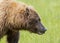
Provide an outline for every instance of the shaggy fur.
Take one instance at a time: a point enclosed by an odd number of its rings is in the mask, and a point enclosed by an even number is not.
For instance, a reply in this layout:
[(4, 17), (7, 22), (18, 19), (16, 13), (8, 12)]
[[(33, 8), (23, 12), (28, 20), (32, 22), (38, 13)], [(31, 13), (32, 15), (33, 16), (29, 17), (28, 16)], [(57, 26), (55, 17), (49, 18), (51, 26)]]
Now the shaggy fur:
[(8, 43), (18, 43), (19, 35), (19, 30), (25, 30), (29, 31), (33, 33), (41, 34), (45, 33), (46, 30), (42, 24), (37, 12), (31, 7), (23, 3), (18, 3), (14, 1), (10, 0), (2, 0), (4, 1), (0, 2), (0, 38), (1, 38), (5, 35), (7, 35), (7, 39)]

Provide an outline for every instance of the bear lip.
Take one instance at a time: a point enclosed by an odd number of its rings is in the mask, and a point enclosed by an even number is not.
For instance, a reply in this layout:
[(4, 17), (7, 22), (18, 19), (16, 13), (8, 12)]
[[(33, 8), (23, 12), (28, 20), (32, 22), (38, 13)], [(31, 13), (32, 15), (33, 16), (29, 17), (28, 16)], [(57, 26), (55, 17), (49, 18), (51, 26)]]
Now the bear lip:
[(38, 32), (39, 35), (41, 35), (45, 33)]

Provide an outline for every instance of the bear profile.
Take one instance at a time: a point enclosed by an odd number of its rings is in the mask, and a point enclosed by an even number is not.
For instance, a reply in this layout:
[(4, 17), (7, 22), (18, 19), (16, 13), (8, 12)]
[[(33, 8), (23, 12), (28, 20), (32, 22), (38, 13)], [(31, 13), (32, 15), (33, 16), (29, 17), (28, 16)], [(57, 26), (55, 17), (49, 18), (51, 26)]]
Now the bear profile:
[[(0, 3), (0, 39), (5, 35), (7, 35), (7, 42), (10, 43), (18, 43), (19, 37), (19, 29), (21, 31), (22, 30), (26, 30), (33, 33), (37, 34), (41, 34), (45, 33), (46, 30), (44, 26), (42, 25), (40, 17), (39, 18), (37, 11), (36, 13), (35, 9), (30, 6), (27, 5), (23, 3), (19, 3), (14, 1), (6, 0), (4, 0), (4, 1)], [(2, 5), (2, 3), (3, 3), (3, 4)]]

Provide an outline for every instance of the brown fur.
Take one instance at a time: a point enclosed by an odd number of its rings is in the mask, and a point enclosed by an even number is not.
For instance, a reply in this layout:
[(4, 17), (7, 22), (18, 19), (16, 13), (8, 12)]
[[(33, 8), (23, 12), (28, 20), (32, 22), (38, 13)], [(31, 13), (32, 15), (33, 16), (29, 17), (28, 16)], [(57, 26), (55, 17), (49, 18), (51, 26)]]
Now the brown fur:
[[(11, 25), (15, 25), (13, 27), (20, 27), (19, 23), (21, 23), (22, 24), (23, 22), (22, 20), (23, 18), (22, 17), (24, 16), (22, 15), (24, 11), (25, 11), (27, 6), (25, 4), (22, 4), (22, 3), (17, 3), (13, 1), (10, 1), (10, 3), (9, 3), (9, 0), (5, 0), (5, 1), (8, 1), (8, 2), (5, 2), (4, 1), (0, 3), (0, 37), (3, 36), (5, 34), (5, 32), (7, 32), (8, 29), (6, 29), (4, 30), (3, 28), (7, 27), (11, 29), (11, 27), (10, 27), (10, 23)], [(17, 18), (22, 18), (22, 19), (20, 19), (19, 22)], [(21, 17), (19, 17), (21, 15)], [(14, 31), (13, 29), (12, 30)], [(19, 13), (21, 13), (19, 14)], [(3, 34), (1, 35), (1, 34)], [(3, 4), (2, 3), (3, 3)], [(22, 22), (22, 23), (21, 22)], [(19, 26), (18, 25), (19, 25)], [(6, 30), (6, 31), (5, 30)]]
[[(45, 33), (46, 30), (45, 29), (43, 25), (41, 24), (40, 19), (37, 12), (32, 8), (29, 6), (23, 3), (18, 3), (14, 1), (4, 0), (4, 1), (0, 3), (0, 38), (1, 38), (5, 35), (7, 35), (7, 39), (8, 43), (18, 43), (19, 34), (19, 30), (27, 30), (34, 33), (41, 34)], [(3, 4), (2, 5), (2, 3), (3, 3)], [(12, 37), (13, 37), (13, 38), (12, 39)]]

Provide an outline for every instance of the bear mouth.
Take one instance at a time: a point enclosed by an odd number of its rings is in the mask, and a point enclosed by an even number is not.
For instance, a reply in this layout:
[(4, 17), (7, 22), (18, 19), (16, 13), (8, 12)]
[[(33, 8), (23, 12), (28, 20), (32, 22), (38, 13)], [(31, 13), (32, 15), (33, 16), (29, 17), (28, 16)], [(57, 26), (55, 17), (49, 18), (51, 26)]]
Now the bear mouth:
[(41, 32), (36, 33), (39, 35), (43, 35), (45, 33)]
[(30, 33), (34, 33), (40, 35), (42, 35), (46, 33), (44, 32), (45, 33), (42, 32), (32, 32)]
[(34, 30), (36, 31), (30, 30), (31, 33), (35, 33), (36, 34), (41, 35), (45, 34), (45, 31), (38, 31)]

